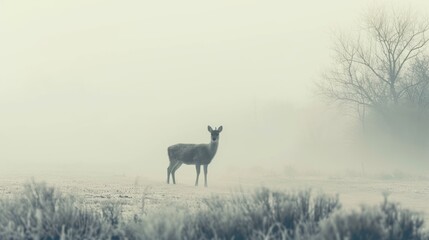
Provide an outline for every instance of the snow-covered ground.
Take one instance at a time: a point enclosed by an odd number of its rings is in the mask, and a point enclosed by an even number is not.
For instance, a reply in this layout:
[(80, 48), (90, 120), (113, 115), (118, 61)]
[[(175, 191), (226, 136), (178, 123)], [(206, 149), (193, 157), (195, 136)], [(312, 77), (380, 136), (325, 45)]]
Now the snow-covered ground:
[[(105, 201), (116, 200), (123, 204), (123, 210), (126, 216), (132, 216), (137, 213), (155, 211), (160, 208), (177, 203), (194, 208), (200, 206), (201, 200), (212, 195), (218, 195), (227, 196), (238, 191), (248, 191), (261, 186), (285, 190), (311, 189), (313, 193), (323, 192), (330, 194), (338, 194), (344, 209), (358, 208), (362, 204), (379, 204), (383, 199), (383, 192), (389, 193), (389, 199), (396, 202), (400, 202), (402, 206), (423, 213), (427, 222), (429, 222), (429, 180), (423, 179), (389, 179), (354, 177), (302, 176), (289, 177), (276, 175), (254, 178), (244, 178), (232, 180), (223, 180), (219, 178), (209, 179), (209, 188), (203, 188), (203, 179), (200, 179), (200, 187), (195, 187), (191, 178), (181, 178), (176, 185), (167, 185), (163, 178), (155, 179), (149, 179), (142, 176), (122, 175), (77, 176), (69, 175), (65, 176), (47, 175), (34, 177), (35, 181), (45, 181), (48, 185), (57, 187), (63, 193), (76, 195), (87, 205), (96, 207)], [(0, 177), (0, 197), (5, 198), (20, 192), (24, 183), (29, 181), (31, 177), (25, 175), (7, 176)]]

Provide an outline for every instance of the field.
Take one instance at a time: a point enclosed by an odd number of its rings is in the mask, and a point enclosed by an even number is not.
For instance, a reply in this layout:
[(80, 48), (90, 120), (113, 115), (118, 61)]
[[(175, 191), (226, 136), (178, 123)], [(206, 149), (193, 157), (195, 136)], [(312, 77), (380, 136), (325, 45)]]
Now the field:
[(428, 208), (425, 202), (429, 195), (428, 181), (424, 178), (418, 179), (402, 176), (363, 177), (293, 176), (282, 176), (273, 174), (257, 177), (219, 178), (211, 178), (209, 188), (192, 186), (193, 179), (188, 175), (182, 175), (177, 185), (169, 185), (157, 178), (146, 178), (141, 176), (98, 174), (60, 174), (56, 175), (46, 174), (32, 178), (26, 175), (7, 174), (0, 178), (0, 238), (5, 239), (204, 239), (386, 239), (429, 239), (429, 232), (423, 221), (428, 221)]
[[(235, 192), (242, 191), (250, 191), (259, 187), (266, 187), (277, 190), (302, 190), (309, 189), (314, 193), (338, 194), (344, 209), (356, 209), (362, 204), (374, 205), (383, 201), (383, 193), (389, 194), (389, 200), (400, 203), (403, 207), (423, 213), (425, 219), (429, 224), (429, 205), (427, 201), (429, 197), (429, 179), (420, 179), (385, 177), (373, 177), (369, 178), (357, 177), (302, 176), (291, 177), (274, 175), (255, 178), (246, 178), (223, 180), (219, 178), (209, 178), (209, 187), (204, 189), (201, 178), (199, 188), (193, 185), (193, 178), (184, 178), (181, 174), (177, 185), (167, 185), (163, 177), (159, 179), (128, 175), (93, 175), (81, 176), (44, 174), (46, 175), (33, 177), (37, 182), (42, 181), (66, 194), (77, 196), (87, 205), (96, 208), (105, 201), (118, 200), (122, 205), (122, 210), (125, 216), (131, 217), (135, 214), (155, 212), (166, 205), (171, 206), (178, 203), (196, 210), (200, 207), (202, 200), (213, 195), (228, 196)], [(33, 178), (28, 175), (7, 175), (0, 178), (0, 197), (7, 198), (21, 192), (24, 184)]]

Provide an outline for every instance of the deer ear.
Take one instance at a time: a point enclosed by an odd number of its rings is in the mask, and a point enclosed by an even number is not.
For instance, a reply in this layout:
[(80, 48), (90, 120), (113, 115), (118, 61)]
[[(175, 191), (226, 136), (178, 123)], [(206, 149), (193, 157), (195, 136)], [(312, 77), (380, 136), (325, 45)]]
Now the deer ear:
[(208, 131), (211, 132), (214, 130), (210, 127), (212, 126), (208, 126)]
[(221, 125), (218, 129), (219, 134), (222, 130), (223, 128)]

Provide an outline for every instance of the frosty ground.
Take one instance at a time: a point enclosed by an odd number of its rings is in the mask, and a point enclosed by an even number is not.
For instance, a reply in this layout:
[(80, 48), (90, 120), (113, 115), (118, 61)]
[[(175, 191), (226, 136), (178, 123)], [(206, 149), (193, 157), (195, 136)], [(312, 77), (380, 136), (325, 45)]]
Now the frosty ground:
[(176, 185), (167, 185), (164, 178), (148, 178), (137, 175), (111, 175), (107, 174), (91, 175), (74, 175), (46, 174), (34, 176), (15, 174), (8, 174), (0, 177), (0, 193), (2, 198), (7, 198), (19, 193), (25, 183), (32, 179), (45, 182), (49, 185), (54, 186), (63, 193), (78, 196), (85, 205), (96, 208), (105, 201), (116, 201), (121, 204), (124, 215), (130, 217), (140, 213), (147, 213), (168, 206), (175, 206), (175, 204), (192, 208), (200, 208), (203, 199), (213, 195), (219, 195), (227, 197), (231, 194), (238, 191), (250, 191), (261, 186), (277, 189), (290, 191), (308, 189), (315, 193), (338, 194), (344, 209), (358, 208), (362, 204), (368, 204), (372, 205), (380, 203), (383, 199), (383, 193), (388, 193), (390, 201), (399, 202), (403, 207), (423, 213), (426, 221), (426, 228), (428, 228), (429, 218), (429, 205), (427, 201), (429, 197), (429, 179), (405, 178), (401, 179), (384, 177), (362, 177), (356, 176), (352, 177), (315, 176), (295, 176), (275, 175), (233, 179), (209, 178), (209, 188), (193, 186), (193, 178), (182, 176)]

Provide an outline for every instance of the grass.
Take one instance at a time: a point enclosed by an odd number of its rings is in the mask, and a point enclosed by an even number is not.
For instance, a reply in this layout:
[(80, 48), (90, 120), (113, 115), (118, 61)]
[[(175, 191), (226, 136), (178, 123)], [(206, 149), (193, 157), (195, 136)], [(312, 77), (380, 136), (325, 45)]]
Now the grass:
[(72, 196), (64, 196), (53, 188), (41, 183), (30, 182), (24, 185), (24, 189), (22, 193), (11, 199), (4, 199), (0, 201), (0, 239), (84, 239), (93, 238), (104, 239), (122, 237), (119, 225), (119, 206), (107, 205), (101, 207), (100, 212), (90, 209), (81, 204)]
[(362, 206), (360, 210), (345, 214), (340, 212), (335, 214), (321, 225), (321, 233), (322, 239), (353, 239), (360, 240), (375, 239), (385, 240), (418, 239), (429, 239), (427, 233), (424, 233), (422, 229), (424, 223), (421, 215), (406, 209), (402, 209), (399, 204), (396, 204), (388, 201), (386, 194), (384, 200), (379, 206)]
[(197, 213), (194, 219), (194, 224), (191, 228), (195, 226), (198, 230), (197, 238), (210, 239), (214, 238), (229, 239), (232, 237), (236, 239), (260, 238), (282, 238), (284, 237), (293, 238), (303, 233), (311, 233), (315, 232), (319, 222), (327, 217), (336, 210), (340, 208), (340, 204), (337, 196), (333, 197), (322, 195), (312, 198), (310, 191), (294, 192), (280, 192), (272, 191), (266, 188), (262, 188), (250, 195), (240, 194), (234, 195), (228, 200), (218, 197), (213, 197), (205, 201), (207, 209)]
[(358, 211), (343, 211), (338, 197), (323, 194), (313, 195), (310, 191), (284, 192), (261, 188), (253, 192), (240, 192), (227, 198), (215, 196), (206, 199), (201, 209), (192, 212), (185, 206), (168, 206), (157, 212), (138, 212), (133, 219), (127, 219), (122, 216), (121, 204), (114, 202), (106, 202), (98, 209), (89, 208), (80, 200), (68, 195), (63, 194), (45, 184), (32, 181), (24, 185), (22, 193), (11, 198), (0, 200), (0, 239), (151, 239), (315, 239), (319, 240), (334, 239), (429, 239), (427, 234), (423, 229), (422, 215), (402, 208), (399, 204), (390, 202), (386, 195), (384, 201), (376, 206), (364, 206)]

